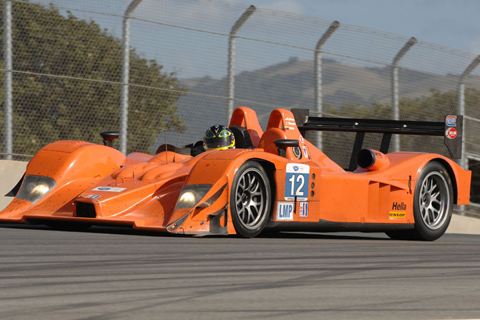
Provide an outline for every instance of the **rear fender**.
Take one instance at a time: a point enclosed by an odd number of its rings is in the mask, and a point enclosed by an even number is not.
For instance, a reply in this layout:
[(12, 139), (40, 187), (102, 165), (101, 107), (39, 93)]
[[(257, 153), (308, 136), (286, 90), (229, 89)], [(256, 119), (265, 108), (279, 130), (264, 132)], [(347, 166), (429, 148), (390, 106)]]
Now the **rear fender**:
[(470, 170), (465, 170), (455, 162), (447, 158), (436, 158), (431, 161), (436, 161), (440, 163), (445, 167), (449, 174), (451, 178), (454, 192), (454, 203), (458, 205), (469, 205), (471, 182), (471, 176), (472, 174)]
[(411, 176), (411, 187), (413, 192), (420, 173), (427, 164), (432, 161), (436, 161), (442, 164), (446, 169), (451, 177), (454, 193), (454, 198), (455, 204), (461, 205), (465, 205), (469, 204), (471, 179), (471, 171), (465, 170), (454, 161), (444, 156), (438, 154), (424, 153), (416, 153), (401, 152), (397, 153), (386, 154), (391, 161), (388, 175), (396, 176), (400, 176), (400, 172), (408, 172), (408, 175)]

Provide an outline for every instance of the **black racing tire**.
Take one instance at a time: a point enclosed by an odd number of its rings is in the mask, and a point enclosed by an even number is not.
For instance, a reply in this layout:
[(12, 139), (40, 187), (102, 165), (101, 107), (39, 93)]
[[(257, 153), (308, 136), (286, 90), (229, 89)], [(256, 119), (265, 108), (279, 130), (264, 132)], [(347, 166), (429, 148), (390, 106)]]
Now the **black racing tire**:
[(453, 188), (450, 176), (443, 165), (435, 161), (427, 164), (423, 169), (417, 181), (414, 194), (414, 204), (413, 208), (414, 212), (415, 227), (411, 230), (399, 231), (390, 231), (386, 233), (390, 238), (400, 240), (414, 240), (433, 241), (441, 237), (446, 231), (451, 220), (453, 209)]
[(232, 221), (238, 236), (246, 238), (251, 238), (257, 236), (262, 232), (269, 220), (272, 204), (272, 194), (270, 182), (264, 168), (257, 161), (246, 161), (237, 172), (233, 180), (230, 198)]

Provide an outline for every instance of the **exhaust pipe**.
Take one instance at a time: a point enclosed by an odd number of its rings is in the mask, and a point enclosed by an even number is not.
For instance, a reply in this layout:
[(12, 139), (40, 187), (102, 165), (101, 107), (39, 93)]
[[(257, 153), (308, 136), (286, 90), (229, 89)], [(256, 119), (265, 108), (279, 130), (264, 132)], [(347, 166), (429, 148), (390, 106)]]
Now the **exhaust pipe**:
[(390, 163), (388, 157), (383, 153), (376, 150), (368, 149), (363, 149), (358, 152), (357, 157), (357, 162), (360, 167), (365, 169), (369, 171), (373, 171), (381, 169), (387, 167)]

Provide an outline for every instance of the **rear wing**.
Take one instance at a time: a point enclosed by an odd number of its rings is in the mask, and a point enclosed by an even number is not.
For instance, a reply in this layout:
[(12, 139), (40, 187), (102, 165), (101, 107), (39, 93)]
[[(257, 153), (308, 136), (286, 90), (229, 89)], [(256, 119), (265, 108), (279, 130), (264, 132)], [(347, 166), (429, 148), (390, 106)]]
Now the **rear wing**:
[(362, 149), (365, 133), (379, 133), (383, 134), (379, 152), (388, 153), (392, 134), (424, 135), (435, 136), (443, 136), (445, 144), (452, 158), (457, 159), (461, 158), (462, 150), (463, 124), (463, 115), (447, 115), (444, 122), (388, 120), (340, 118), (316, 117), (309, 116), (309, 109), (292, 109), (298, 127), (303, 136), (309, 131), (330, 131), (357, 132), (348, 170), (355, 170), (356, 166), (356, 154)]

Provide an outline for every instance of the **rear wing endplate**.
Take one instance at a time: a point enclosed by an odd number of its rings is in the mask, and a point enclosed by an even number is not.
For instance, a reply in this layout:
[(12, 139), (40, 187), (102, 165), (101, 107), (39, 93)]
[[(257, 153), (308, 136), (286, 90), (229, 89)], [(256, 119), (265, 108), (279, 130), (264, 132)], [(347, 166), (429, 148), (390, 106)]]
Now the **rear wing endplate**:
[(388, 120), (340, 118), (318, 117), (309, 116), (309, 109), (292, 109), (298, 128), (304, 137), (307, 131), (330, 131), (357, 132), (349, 168), (353, 171), (356, 167), (356, 155), (362, 148), (365, 133), (379, 133), (383, 134), (379, 152), (388, 153), (392, 134), (426, 135), (433, 136), (443, 136), (445, 144), (452, 158), (457, 159), (461, 158), (462, 150), (463, 126), (463, 115), (446, 115), (444, 122)]

